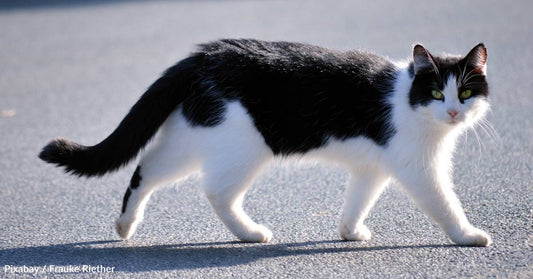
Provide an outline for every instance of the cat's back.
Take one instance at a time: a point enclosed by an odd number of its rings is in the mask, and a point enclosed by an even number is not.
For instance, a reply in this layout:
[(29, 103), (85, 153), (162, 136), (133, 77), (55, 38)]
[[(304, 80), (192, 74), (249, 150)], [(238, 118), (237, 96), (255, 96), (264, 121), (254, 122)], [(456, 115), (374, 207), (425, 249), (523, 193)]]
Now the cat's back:
[(341, 51), (314, 45), (302, 43), (281, 41), (266, 41), (251, 39), (224, 39), (200, 45), (196, 54), (205, 58), (213, 66), (220, 64), (235, 64), (243, 66), (259, 66), (265, 69), (283, 69), (290, 72), (314, 69), (318, 69), (324, 72), (343, 72), (347, 73), (359, 71), (367, 71), (370, 73), (375, 73), (394, 66), (388, 59), (370, 52), (361, 50), (355, 50)]
[(198, 53), (213, 57), (232, 56), (238, 56), (259, 59), (271, 60), (315, 56), (328, 53), (332, 55), (334, 51), (321, 47), (309, 44), (293, 42), (279, 41), (267, 41), (252, 39), (223, 39), (203, 44), (198, 45)]

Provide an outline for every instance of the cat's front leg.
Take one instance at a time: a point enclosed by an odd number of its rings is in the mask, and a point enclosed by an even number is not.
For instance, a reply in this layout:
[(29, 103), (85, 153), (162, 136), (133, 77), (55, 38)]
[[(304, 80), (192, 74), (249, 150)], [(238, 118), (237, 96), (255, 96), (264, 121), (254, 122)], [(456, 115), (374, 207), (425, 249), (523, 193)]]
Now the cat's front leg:
[(452, 190), (453, 186), (448, 173), (435, 167), (436, 168), (417, 169), (413, 169), (404, 168), (399, 170), (397, 174), (397, 178), (409, 194), (421, 209), (441, 227), (454, 243), (461, 245), (472, 246), (489, 246), (492, 242), (490, 236), (485, 232), (472, 226), (468, 220), (465, 214), (461, 204), (456, 195)]
[(364, 171), (352, 172), (345, 194), (345, 200), (343, 212), (339, 229), (340, 235), (344, 240), (355, 240), (359, 241), (371, 239), (371, 232), (363, 223), (373, 205), (389, 181), (389, 177), (380, 171), (374, 170), (366, 170)]

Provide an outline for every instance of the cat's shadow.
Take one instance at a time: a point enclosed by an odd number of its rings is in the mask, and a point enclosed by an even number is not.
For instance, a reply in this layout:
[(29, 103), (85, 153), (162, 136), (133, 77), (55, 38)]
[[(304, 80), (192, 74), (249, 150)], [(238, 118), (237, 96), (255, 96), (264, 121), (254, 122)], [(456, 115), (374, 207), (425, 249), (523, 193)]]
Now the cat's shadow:
[(115, 267), (113, 271), (133, 272), (195, 269), (209, 267), (224, 267), (251, 263), (261, 259), (311, 255), (378, 251), (389, 250), (421, 249), (458, 247), (450, 244), (444, 245), (385, 246), (362, 246), (358, 243), (333, 240), (307, 242), (275, 244), (245, 244), (238, 242), (222, 242), (187, 244), (142, 246), (137, 246), (133, 243), (117, 241), (99, 241), (5, 249), (0, 250), (0, 257), (4, 265), (23, 266), (64, 266), (101, 265), (105, 267)]

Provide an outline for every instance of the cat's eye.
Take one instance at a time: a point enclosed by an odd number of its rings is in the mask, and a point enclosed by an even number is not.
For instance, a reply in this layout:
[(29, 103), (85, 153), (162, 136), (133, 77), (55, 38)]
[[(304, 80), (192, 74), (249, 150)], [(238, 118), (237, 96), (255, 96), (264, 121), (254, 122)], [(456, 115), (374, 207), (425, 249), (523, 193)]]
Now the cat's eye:
[(443, 93), (437, 90), (432, 90), (432, 97), (437, 100), (443, 100), (444, 98), (444, 97)]
[(465, 90), (461, 92), (460, 96), (462, 99), (466, 99), (470, 98), (472, 93), (471, 90)]

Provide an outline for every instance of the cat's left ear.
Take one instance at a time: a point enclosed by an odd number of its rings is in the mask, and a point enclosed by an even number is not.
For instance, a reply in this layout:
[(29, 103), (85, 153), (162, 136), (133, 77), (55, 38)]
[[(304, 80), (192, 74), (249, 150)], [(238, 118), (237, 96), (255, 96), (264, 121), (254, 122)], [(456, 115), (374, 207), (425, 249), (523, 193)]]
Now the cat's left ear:
[(480, 74), (486, 75), (487, 69), (487, 64), (486, 66), (487, 58), (487, 51), (483, 43), (480, 43), (474, 47), (466, 56), (465, 59), (467, 64), (471, 66)]

